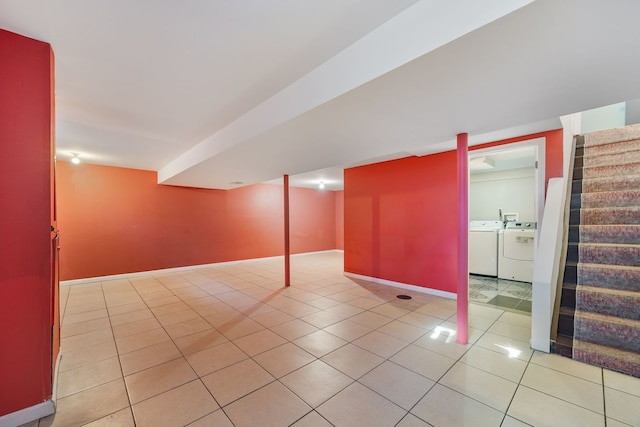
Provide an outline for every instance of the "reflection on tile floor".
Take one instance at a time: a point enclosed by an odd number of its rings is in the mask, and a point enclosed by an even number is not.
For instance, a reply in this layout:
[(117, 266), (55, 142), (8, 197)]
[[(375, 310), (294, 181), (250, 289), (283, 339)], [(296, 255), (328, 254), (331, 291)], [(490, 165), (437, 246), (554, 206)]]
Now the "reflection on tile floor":
[[(57, 413), (28, 426), (298, 426), (548, 426), (609, 426), (640, 425), (640, 379), (529, 349), (530, 316), (485, 305), (470, 305), (469, 345), (456, 344), (456, 301), (344, 278), (341, 251), (292, 257), (292, 287), (282, 288), (282, 260), (256, 260), (180, 272), (62, 287), (62, 359), (59, 367)], [(398, 293), (412, 295), (412, 300), (397, 300)]]
[(474, 303), (490, 305), (501, 309), (514, 310), (531, 313), (532, 289), (532, 283), (527, 283), (477, 275), (469, 275), (469, 301)]

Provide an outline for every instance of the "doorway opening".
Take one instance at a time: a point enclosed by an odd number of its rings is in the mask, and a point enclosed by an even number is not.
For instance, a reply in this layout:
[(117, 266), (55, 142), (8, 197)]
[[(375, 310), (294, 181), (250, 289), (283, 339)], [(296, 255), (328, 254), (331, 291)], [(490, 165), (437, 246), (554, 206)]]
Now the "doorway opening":
[(532, 303), (532, 276), (538, 237), (538, 224), (542, 217), (545, 184), (544, 160), (545, 138), (538, 138), (519, 142), (470, 151), (469, 156), (469, 299), (471, 303), (488, 305), (505, 310), (530, 314)]

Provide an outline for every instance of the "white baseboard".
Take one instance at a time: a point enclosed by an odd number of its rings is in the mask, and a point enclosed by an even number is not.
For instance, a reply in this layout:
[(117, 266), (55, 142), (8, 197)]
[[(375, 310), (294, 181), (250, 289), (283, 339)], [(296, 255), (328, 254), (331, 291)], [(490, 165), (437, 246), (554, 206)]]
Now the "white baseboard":
[(54, 403), (54, 411), (57, 400), (57, 386), (58, 376), (60, 364), (62, 357), (62, 347), (60, 347), (58, 353), (56, 361), (56, 369), (54, 373), (53, 383), (52, 400)]
[[(208, 268), (250, 262), (258, 262), (273, 259), (284, 259), (283, 255), (278, 256), (257, 258), (222, 262), (170, 268), (112, 275), (78, 279), (60, 281), (60, 286), (65, 286), (91, 283), (95, 282), (116, 280), (132, 278), (156, 274), (167, 274), (191, 270)], [(292, 254), (291, 257), (298, 257), (323, 253), (342, 252), (344, 250), (334, 249), (329, 250)]]
[(56, 407), (56, 395), (58, 374), (62, 353), (63, 352), (59, 350), (56, 363), (56, 370), (54, 373), (52, 398), (41, 403), (0, 417), (0, 427), (13, 427), (22, 425), (50, 415), (55, 413)]
[(52, 398), (41, 403), (0, 417), (0, 427), (13, 427), (22, 425), (50, 415), (55, 413), (56, 407), (56, 393), (59, 367), (62, 354), (59, 350), (56, 363), (56, 371), (54, 372), (54, 376)]
[(457, 294), (449, 292), (413, 285), (372, 277), (356, 274), (354, 273), (344, 272), (344, 275), (352, 278), (364, 280), (380, 284), (399, 288), (414, 291), (428, 294), (450, 299), (457, 300)]
[(43, 402), (6, 415), (0, 416), (0, 427), (13, 427), (22, 425), (39, 419), (55, 413), (55, 404), (52, 398)]

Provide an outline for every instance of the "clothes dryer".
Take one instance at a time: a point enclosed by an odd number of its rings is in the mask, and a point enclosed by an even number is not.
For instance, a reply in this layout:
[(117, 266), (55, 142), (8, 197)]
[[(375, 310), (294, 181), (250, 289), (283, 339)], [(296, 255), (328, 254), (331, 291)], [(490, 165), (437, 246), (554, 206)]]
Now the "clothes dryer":
[(500, 278), (525, 282), (532, 282), (535, 253), (535, 246), (536, 222), (508, 222), (504, 230), (499, 233), (499, 238), (498, 277)]

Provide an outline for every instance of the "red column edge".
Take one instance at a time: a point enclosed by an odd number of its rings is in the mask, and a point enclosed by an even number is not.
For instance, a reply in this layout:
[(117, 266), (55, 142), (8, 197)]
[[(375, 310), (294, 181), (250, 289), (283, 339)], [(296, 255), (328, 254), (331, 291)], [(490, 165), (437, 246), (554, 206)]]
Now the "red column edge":
[(290, 286), (290, 232), (289, 209), (289, 176), (285, 174), (283, 177), (284, 181), (284, 270), (285, 268), (284, 275), (284, 284), (286, 287)]
[(457, 279), (458, 283), (457, 294), (457, 342), (461, 344), (468, 344), (468, 281), (469, 277), (468, 268), (468, 189), (469, 185), (468, 168), (468, 133), (461, 133), (457, 135), (457, 167), (458, 189), (458, 257)]

